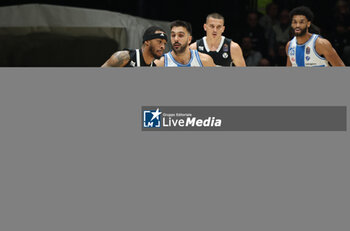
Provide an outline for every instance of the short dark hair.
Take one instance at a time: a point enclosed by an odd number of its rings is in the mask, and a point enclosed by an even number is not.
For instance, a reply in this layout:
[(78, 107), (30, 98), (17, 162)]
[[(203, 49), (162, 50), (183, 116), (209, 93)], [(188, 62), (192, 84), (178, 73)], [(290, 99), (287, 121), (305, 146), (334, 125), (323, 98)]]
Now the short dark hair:
[(208, 15), (207, 15), (206, 20), (207, 22), (210, 17), (211, 17), (211, 18), (224, 20), (224, 18), (221, 14), (214, 12), (216, 13), (212, 13)]
[(301, 7), (297, 7), (293, 9), (290, 13), (290, 19), (294, 18), (293, 17), (293, 16), (298, 15), (302, 15), (306, 17), (308, 21), (313, 21), (314, 15), (312, 11), (308, 7), (304, 6), (299, 6)]
[(143, 38), (148, 37), (151, 35), (155, 34), (156, 31), (160, 31), (165, 32), (165, 30), (157, 26), (150, 26), (152, 27), (147, 28), (144, 33), (143, 36)]
[(180, 20), (176, 20), (172, 22), (171, 21), (170, 28), (171, 30), (174, 27), (182, 27), (186, 28), (186, 30), (190, 33), (188, 34), (192, 35), (192, 28), (190, 23), (185, 21)]

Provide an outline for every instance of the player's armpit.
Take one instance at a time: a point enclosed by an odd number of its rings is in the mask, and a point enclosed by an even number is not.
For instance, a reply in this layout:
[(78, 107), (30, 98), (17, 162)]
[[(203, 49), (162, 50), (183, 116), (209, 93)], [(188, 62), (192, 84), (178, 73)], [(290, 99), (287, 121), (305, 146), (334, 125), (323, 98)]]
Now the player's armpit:
[(119, 51), (115, 53), (101, 66), (104, 67), (123, 67), (129, 62), (130, 58), (129, 51)]

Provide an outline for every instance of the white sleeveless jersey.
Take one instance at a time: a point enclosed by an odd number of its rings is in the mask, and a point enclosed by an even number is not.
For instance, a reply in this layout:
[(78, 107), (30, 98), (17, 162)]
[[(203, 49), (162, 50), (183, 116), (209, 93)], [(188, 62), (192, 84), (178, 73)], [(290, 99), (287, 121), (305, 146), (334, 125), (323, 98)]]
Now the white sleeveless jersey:
[(182, 64), (176, 61), (172, 55), (171, 52), (166, 53), (164, 56), (164, 66), (167, 67), (201, 67), (203, 66), (201, 61), (197, 50), (191, 50), (190, 48), (191, 56), (191, 57), (188, 63), (186, 64)]
[(329, 66), (329, 64), (327, 60), (319, 55), (315, 48), (316, 39), (320, 36), (313, 33), (309, 40), (305, 43), (301, 45), (297, 44), (297, 41), (295, 36), (291, 41), (289, 45), (288, 51), (288, 55), (291, 62), (292, 66), (305, 67), (322, 67)]

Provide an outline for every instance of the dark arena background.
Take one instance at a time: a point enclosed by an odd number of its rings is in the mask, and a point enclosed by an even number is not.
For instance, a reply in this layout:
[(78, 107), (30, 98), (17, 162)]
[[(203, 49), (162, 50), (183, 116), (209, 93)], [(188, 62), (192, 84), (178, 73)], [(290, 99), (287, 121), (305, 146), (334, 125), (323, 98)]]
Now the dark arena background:
[[(193, 41), (204, 36), (203, 24), (207, 15), (216, 11), (225, 17), (225, 36), (239, 43), (247, 60), (252, 53), (260, 53), (261, 58), (255, 62), (247, 62), (247, 66), (284, 66), (287, 62), (284, 48), (287, 41), (285, 37), (281, 38), (280, 33), (290, 30), (290, 23), (286, 16), (292, 8), (302, 5), (309, 6), (315, 15), (314, 23), (320, 30), (322, 36), (330, 41), (346, 65), (350, 66), (350, 0), (325, 0), (321, 2), (306, 0), (259, 0), (240, 1), (236, 0), (226, 1), (218, 0), (209, 2), (180, 0), (176, 1), (149, 1), (145, 0), (121, 1), (104, 0), (92, 1), (38, 1), (22, 0), (15, 1), (5, 0), (0, 2), (0, 47), (1, 51), (0, 60), (0, 66), (5, 67), (85, 67), (99, 67), (114, 51), (126, 48), (135, 48), (141, 45), (140, 39), (145, 27), (155, 24), (166, 27), (170, 21), (178, 19), (189, 21), (193, 28)], [(70, 8), (88, 10), (81, 13), (78, 24), (73, 16), (60, 16), (61, 8), (68, 12)], [(270, 3), (269, 16), (278, 28), (268, 28), (264, 22), (267, 17), (266, 7)], [(56, 12), (57, 16), (44, 12), (54, 6), (58, 7), (51, 10)], [(116, 17), (119, 13), (123, 15), (124, 27)], [(34, 8), (33, 12), (26, 14), (26, 9)], [(61, 19), (62, 23), (56, 23), (55, 19)], [(40, 11), (42, 15), (35, 14), (36, 10)], [(139, 23), (132, 20), (138, 20), (143, 22)], [(251, 39), (244, 40), (247, 36)]]

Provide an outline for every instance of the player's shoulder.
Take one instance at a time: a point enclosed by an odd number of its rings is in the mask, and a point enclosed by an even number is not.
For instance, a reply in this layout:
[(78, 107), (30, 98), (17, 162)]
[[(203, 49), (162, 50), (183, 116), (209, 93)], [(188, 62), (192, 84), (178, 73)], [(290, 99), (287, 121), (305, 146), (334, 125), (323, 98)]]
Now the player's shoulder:
[(137, 49), (132, 49), (124, 48), (124, 49), (117, 52), (124, 54), (129, 54), (135, 52), (136, 52)]
[(215, 64), (211, 56), (207, 54), (199, 52), (198, 53), (198, 54), (203, 65), (204, 66), (215, 66)]
[(328, 53), (332, 50), (332, 46), (330, 42), (326, 39), (319, 36), (318, 37), (315, 42), (315, 46), (316, 52), (320, 55), (324, 55)]
[(285, 46), (285, 49), (288, 56), (288, 50), (290, 46), (290, 44), (292, 40), (290, 40), (290, 42), (289, 40)]
[(103, 67), (122, 67), (126, 65), (130, 60), (130, 56), (129, 51), (125, 50), (121, 50), (123, 51), (118, 51), (113, 54), (102, 66)]
[(190, 44), (190, 49), (195, 50), (197, 49), (197, 42), (193, 42), (195, 43)]
[(198, 54), (200, 58), (202, 61), (206, 61), (212, 59), (210, 55), (200, 52), (198, 52)]
[(239, 49), (237, 48), (241, 49), (240, 48), (239, 44), (235, 42), (232, 40), (231, 39), (230, 45), (231, 49)]
[(114, 53), (114, 56), (118, 57), (118, 58), (123, 60), (130, 59), (130, 54), (132, 51), (127, 49), (123, 49), (125, 50), (118, 51)]
[(317, 46), (325, 47), (330, 46), (331, 46), (331, 43), (329, 42), (330, 41), (320, 36), (317, 37), (315, 42)]
[(287, 50), (290, 45), (292, 40), (289, 40), (286, 44), (285, 46)]
[(163, 67), (164, 65), (164, 57), (163, 55), (160, 59), (156, 59), (153, 61), (156, 66), (159, 67)]

